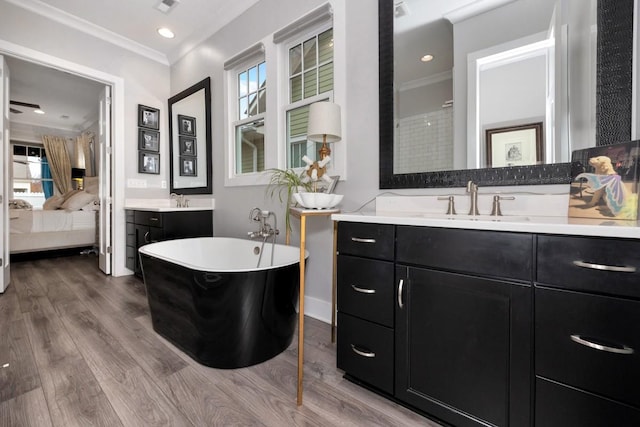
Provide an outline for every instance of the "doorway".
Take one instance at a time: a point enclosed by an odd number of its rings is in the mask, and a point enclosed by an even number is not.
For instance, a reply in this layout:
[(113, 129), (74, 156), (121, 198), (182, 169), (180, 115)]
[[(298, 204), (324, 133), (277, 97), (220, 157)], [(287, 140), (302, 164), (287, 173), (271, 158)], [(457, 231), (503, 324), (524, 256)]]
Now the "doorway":
[[(22, 60), (70, 74), (111, 90), (111, 94), (105, 100), (109, 105), (109, 109), (111, 122), (107, 129), (99, 129), (98, 133), (102, 136), (105, 132), (114, 139), (122, 140), (124, 132), (123, 120), (124, 114), (124, 83), (122, 78), (110, 75), (84, 66), (6, 42), (0, 40), (0, 54), (16, 59)], [(101, 153), (106, 153), (101, 158), (108, 167), (105, 173), (100, 175), (108, 177), (106, 181), (100, 183), (100, 190), (101, 206), (106, 214), (107, 223), (111, 232), (106, 236), (100, 236), (108, 238), (106, 245), (100, 245), (100, 255), (105, 255), (108, 261), (99, 263), (108, 267), (107, 274), (119, 275), (126, 274), (126, 270), (124, 266), (124, 255), (115, 249), (119, 242), (122, 246), (122, 239), (118, 239), (118, 231), (122, 232), (124, 218), (120, 221), (116, 220), (118, 209), (122, 207), (124, 202), (123, 195), (114, 188), (123, 188), (124, 172), (123, 162), (113, 162), (111, 158), (123, 156), (118, 147), (111, 148), (111, 138), (108, 138), (104, 146), (100, 148)], [(96, 110), (99, 104), (96, 99)], [(113, 234), (113, 243), (111, 238)]]

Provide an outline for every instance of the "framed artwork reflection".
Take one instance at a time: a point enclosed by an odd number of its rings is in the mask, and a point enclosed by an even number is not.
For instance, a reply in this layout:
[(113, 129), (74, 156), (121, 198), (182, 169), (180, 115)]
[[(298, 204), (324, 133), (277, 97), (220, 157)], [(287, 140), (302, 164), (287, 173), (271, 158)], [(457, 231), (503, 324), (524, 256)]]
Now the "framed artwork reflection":
[(183, 115), (178, 114), (178, 134), (185, 136), (191, 136), (196, 137), (196, 118), (194, 117)]
[(193, 177), (197, 176), (196, 163), (196, 157), (187, 157), (179, 156), (180, 172), (180, 176), (193, 176)]
[(154, 153), (150, 152), (140, 151), (139, 154), (139, 166), (138, 171), (139, 173), (156, 174), (160, 174), (160, 157), (159, 153)]
[(180, 156), (197, 156), (197, 142), (196, 138), (191, 137), (187, 136), (179, 136), (179, 140)]
[(138, 126), (150, 129), (159, 130), (159, 109), (139, 104), (138, 107)]
[(138, 149), (148, 151), (159, 152), (159, 132), (142, 128), (139, 128), (139, 144)]
[(543, 138), (542, 136), (543, 126), (542, 122), (533, 123), (499, 128), (487, 129), (485, 133), (486, 145), (486, 167), (501, 167), (535, 165), (540, 164), (543, 160)]

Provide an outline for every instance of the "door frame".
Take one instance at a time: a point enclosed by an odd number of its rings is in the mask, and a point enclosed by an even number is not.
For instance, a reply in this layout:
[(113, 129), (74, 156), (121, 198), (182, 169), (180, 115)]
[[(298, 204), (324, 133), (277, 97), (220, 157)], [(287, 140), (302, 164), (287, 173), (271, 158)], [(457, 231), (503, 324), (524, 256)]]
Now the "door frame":
[(111, 219), (112, 231), (111, 248), (112, 264), (111, 275), (118, 276), (131, 274), (125, 265), (124, 241), (125, 237), (124, 191), (126, 187), (124, 145), (115, 142), (125, 140), (125, 118), (124, 79), (120, 77), (32, 49), (0, 39), (0, 54), (13, 57), (63, 71), (107, 85), (112, 87), (112, 112), (111, 135), (112, 140), (111, 183), (112, 200)]

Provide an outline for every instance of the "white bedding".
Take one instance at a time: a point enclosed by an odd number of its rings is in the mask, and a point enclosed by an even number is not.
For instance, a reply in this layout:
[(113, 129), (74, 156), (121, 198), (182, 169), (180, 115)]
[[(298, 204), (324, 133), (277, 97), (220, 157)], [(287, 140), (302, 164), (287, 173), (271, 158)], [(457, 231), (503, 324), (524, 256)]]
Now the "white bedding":
[(62, 231), (85, 230), (95, 228), (95, 223), (96, 211), (84, 211), (80, 210), (76, 211), (56, 210), (14, 210), (10, 216), (10, 233), (32, 233)]
[(94, 245), (96, 241), (96, 221), (98, 212), (94, 210), (89, 211), (79, 210), (75, 211), (57, 210), (10, 210), (10, 253), (32, 252), (64, 248), (68, 248)]

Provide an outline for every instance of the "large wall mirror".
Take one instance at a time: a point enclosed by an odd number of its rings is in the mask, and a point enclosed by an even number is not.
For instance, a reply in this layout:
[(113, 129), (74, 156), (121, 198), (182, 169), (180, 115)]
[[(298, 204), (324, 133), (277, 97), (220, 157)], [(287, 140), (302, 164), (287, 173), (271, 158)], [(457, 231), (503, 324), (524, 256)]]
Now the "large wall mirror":
[[(497, 37), (495, 45), (486, 45), (476, 51), (459, 49), (473, 45), (473, 37), (492, 38), (491, 33), (506, 34), (506, 28), (490, 28), (480, 25), (484, 18), (454, 21), (457, 41), (453, 42), (454, 24), (442, 17), (426, 16), (430, 8), (422, 0), (379, 0), (380, 188), (460, 187), (472, 180), (482, 186), (508, 185), (563, 184), (570, 181), (570, 150), (594, 146), (597, 142), (596, 95), (609, 73), (596, 72), (596, 21), (598, 13), (595, 0), (577, 2), (573, 0), (546, 1), (545, 12), (540, 12), (539, 21), (549, 23), (532, 34), (521, 34), (517, 39), (505, 41)], [(486, 130), (543, 122), (540, 152), (534, 164), (506, 163), (506, 167), (490, 167)], [(498, 47), (511, 49), (523, 40), (538, 47), (524, 61), (517, 63), (512, 59), (496, 56)], [(490, 13), (498, 14), (503, 22), (518, 21), (516, 14), (533, 11), (522, 4), (535, 2), (504, 0), (504, 5)], [(485, 90), (473, 86), (470, 76), (482, 69), (488, 72), (475, 81), (493, 82), (495, 90)], [(501, 92), (507, 95), (518, 94), (511, 107), (508, 100), (480, 98), (480, 94)], [(492, 64), (482, 60), (472, 67), (472, 58), (481, 52), (498, 59)], [(463, 91), (467, 101), (454, 106), (454, 91)], [(419, 62), (420, 55), (431, 53), (436, 59), (426, 64)], [(408, 62), (431, 71), (426, 75), (407, 67)], [(445, 46), (428, 46), (427, 41), (442, 39)], [(542, 80), (534, 84), (533, 70), (539, 68)], [(504, 76), (511, 67), (519, 81)], [(508, 116), (519, 109), (526, 111), (522, 117)], [(410, 46), (418, 46), (425, 51), (404, 51)], [(545, 43), (548, 34), (553, 34), (552, 44)], [(540, 98), (535, 107), (532, 92)], [(417, 151), (412, 144), (420, 146), (420, 156)], [(507, 82), (515, 86), (507, 90)], [(598, 8), (607, 2), (600, 0)]]
[(211, 130), (211, 108), (210, 77), (203, 80), (168, 99), (170, 147), (170, 192), (180, 194), (212, 194), (212, 153)]

